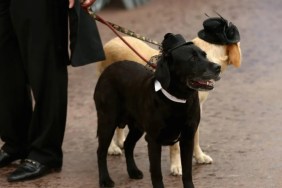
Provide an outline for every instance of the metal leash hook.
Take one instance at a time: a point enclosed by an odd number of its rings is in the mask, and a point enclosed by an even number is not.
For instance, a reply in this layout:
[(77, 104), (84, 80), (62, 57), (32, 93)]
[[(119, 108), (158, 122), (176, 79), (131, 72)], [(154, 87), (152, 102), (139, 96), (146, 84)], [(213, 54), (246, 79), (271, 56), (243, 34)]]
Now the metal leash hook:
[(155, 45), (161, 46), (161, 44), (156, 41), (150, 39), (134, 32), (126, 29), (110, 22), (106, 21), (102, 18), (93, 12), (91, 8), (89, 8), (86, 10), (91, 17), (95, 20), (96, 20), (102, 23), (111, 29), (126, 45), (137, 55), (145, 62), (150, 66), (155, 69), (156, 69), (156, 64), (154, 64), (147, 60), (130, 45), (117, 31), (118, 31), (136, 38)]

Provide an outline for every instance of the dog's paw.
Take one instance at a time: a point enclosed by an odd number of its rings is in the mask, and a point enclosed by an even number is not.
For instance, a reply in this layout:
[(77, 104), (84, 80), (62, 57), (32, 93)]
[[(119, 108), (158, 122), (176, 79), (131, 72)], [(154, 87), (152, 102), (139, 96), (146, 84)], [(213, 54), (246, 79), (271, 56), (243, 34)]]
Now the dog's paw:
[(195, 159), (198, 164), (211, 164), (213, 161), (213, 159), (208, 155), (202, 152), (203, 153), (198, 154), (194, 156)]
[(112, 142), (109, 147), (108, 150), (108, 155), (113, 155), (117, 156), (118, 155), (122, 155), (122, 151), (120, 147), (119, 147), (113, 142)]
[(182, 169), (181, 164), (179, 165), (171, 165), (170, 172), (171, 170), (171, 175), (176, 176), (181, 176), (182, 174)]
[(128, 170), (129, 177), (132, 179), (142, 179), (143, 178), (143, 174), (142, 171), (141, 171), (138, 169), (132, 169)]
[(115, 183), (110, 179), (112, 178), (102, 178), (99, 182), (101, 188), (105, 188), (108, 187), (106, 188), (110, 187), (114, 187), (115, 185)]

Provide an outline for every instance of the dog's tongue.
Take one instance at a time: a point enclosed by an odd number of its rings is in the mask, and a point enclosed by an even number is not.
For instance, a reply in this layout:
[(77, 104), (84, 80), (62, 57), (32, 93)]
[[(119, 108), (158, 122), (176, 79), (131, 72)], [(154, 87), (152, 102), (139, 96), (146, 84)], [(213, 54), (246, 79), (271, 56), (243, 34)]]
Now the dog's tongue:
[(195, 81), (191, 80), (188, 82), (188, 86), (189, 86), (193, 89), (200, 91), (208, 91), (214, 89), (214, 86), (215, 82), (219, 80), (220, 78), (221, 77), (217, 77), (217, 78), (209, 80), (199, 80)]
[(214, 82), (219, 81), (221, 79), (220, 76), (219, 76), (215, 78), (210, 80), (198, 80), (197, 83), (203, 85), (213, 86), (214, 84)]
[(215, 83), (211, 80), (207, 81), (197, 81), (198, 84), (202, 85), (213, 86), (214, 84)]

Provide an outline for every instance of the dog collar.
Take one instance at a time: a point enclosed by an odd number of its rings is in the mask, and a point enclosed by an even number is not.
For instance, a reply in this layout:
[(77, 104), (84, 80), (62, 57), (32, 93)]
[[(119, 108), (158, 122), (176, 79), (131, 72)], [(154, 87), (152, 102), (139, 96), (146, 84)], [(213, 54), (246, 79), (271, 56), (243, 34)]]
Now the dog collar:
[(162, 87), (159, 81), (155, 80), (155, 85), (154, 83), (155, 88), (155, 92), (159, 91), (160, 89), (164, 95), (170, 100), (174, 102), (181, 103), (186, 103), (186, 100), (182, 99), (180, 99), (174, 96), (169, 93), (164, 89)]

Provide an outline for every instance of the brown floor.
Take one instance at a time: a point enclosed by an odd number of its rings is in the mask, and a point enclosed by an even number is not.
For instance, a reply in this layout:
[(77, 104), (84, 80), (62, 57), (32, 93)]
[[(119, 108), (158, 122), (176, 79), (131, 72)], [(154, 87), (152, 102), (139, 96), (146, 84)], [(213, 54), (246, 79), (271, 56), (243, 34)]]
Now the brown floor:
[[(126, 11), (120, 6), (109, 6), (98, 14), (106, 19), (157, 40), (161, 41), (165, 33), (170, 32), (183, 34), (187, 40), (192, 39), (202, 27), (202, 21), (206, 18), (205, 13), (211, 16), (215, 16), (214, 10), (237, 25), (241, 33), (241, 46), (243, 54), (243, 65), (239, 70), (231, 67), (223, 74), (222, 78), (204, 106), (204, 114), (201, 121), (201, 144), (203, 149), (214, 158), (213, 165), (194, 165), (193, 170), (194, 183), (196, 188), (277, 188), (282, 187), (282, 165), (281, 161), (282, 153), (282, 128), (281, 123), (282, 105), (281, 101), (282, 39), (281, 35), (282, 1), (278, 0), (241, 0), (237, 1), (221, 0), (199, 0), (195, 1), (181, 0), (151, 0), (150, 2), (134, 10)], [(8, 188), (98, 188), (98, 177), (96, 155), (97, 144), (96, 133), (96, 115), (92, 96), (97, 78), (95, 74), (95, 64), (79, 68), (69, 67), (69, 96), (68, 119), (64, 145), (64, 166), (61, 173), (54, 173), (40, 179), (21, 183), (6, 183), (6, 176), (14, 169), (15, 165), (0, 170), (0, 188)], [(151, 187), (146, 144), (143, 139), (138, 144), (135, 154), (137, 162), (144, 173), (144, 180), (130, 180), (126, 172), (124, 156), (118, 157), (109, 157), (109, 163), (110, 173), (118, 188)], [(163, 174), (166, 187), (182, 187), (181, 178), (169, 176), (169, 161), (168, 148), (164, 148), (163, 157)], [(100, 32), (104, 43), (114, 36), (109, 29), (99, 23)]]

